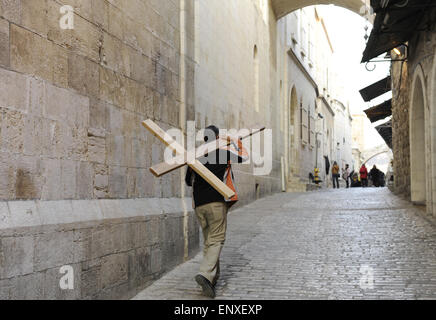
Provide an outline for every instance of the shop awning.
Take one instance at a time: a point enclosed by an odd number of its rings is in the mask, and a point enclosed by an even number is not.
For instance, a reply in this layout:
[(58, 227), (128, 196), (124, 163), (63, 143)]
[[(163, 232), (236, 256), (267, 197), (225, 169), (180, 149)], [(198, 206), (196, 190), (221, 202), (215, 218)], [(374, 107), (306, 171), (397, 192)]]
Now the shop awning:
[(362, 62), (364, 63), (409, 41), (419, 28), (426, 23), (424, 17), (430, 6), (434, 4), (434, 0), (393, 0), (387, 1), (371, 0), (371, 5), (376, 14), (373, 28), (363, 55)]
[(372, 123), (386, 118), (392, 115), (392, 99), (390, 99), (378, 105), (364, 111)]
[(376, 127), (376, 129), (380, 135), (384, 140), (389, 147), (390, 148), (392, 149), (392, 120), (390, 120), (385, 123)]
[(359, 91), (362, 97), (365, 102), (368, 102), (377, 97), (387, 92), (391, 91), (391, 77), (389, 76)]

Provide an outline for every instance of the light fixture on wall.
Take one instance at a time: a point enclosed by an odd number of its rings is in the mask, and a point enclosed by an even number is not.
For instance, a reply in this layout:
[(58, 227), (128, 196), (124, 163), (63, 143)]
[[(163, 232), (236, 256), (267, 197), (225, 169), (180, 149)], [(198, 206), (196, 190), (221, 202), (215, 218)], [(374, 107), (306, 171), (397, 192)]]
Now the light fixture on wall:
[[(388, 51), (384, 58), (380, 60), (371, 60), (366, 63), (365, 67), (369, 72), (374, 71), (376, 67), (375, 63), (384, 62), (404, 62), (408, 60), (408, 46), (405, 44), (403, 44), (399, 46), (394, 48), (390, 51)], [(369, 68), (370, 63), (374, 64), (373, 68)], [(392, 58), (392, 53), (394, 53), (396, 57), (397, 58)]]

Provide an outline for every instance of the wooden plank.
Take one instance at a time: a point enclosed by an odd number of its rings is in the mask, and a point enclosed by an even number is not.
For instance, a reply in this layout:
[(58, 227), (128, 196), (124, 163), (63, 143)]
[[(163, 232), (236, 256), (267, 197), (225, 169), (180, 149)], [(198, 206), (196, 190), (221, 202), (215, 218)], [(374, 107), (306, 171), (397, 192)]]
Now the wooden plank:
[[(200, 162), (196, 160), (191, 164), (188, 165), (206, 181), (226, 199), (232, 198), (235, 194), (235, 192), (227, 186), (224, 182), (219, 179), (211, 172)], [(186, 152), (184, 148), (179, 144), (169, 135), (164, 131), (156, 124), (150, 119), (142, 122), (143, 126), (146, 128), (155, 136), (167, 146), (180, 155), (186, 156)]]
[[(173, 164), (169, 164), (165, 162), (152, 166), (150, 170), (155, 177), (160, 177), (186, 165), (188, 161), (197, 158), (197, 159), (202, 157), (209, 153), (214, 151), (220, 148), (225, 147), (232, 143), (224, 140), (219, 140), (218, 143), (215, 141), (205, 144), (201, 146), (196, 150), (188, 152), (186, 158), (184, 155), (178, 156), (173, 159), (174, 163)], [(260, 127), (262, 128), (252, 130), (252, 132), (248, 134), (241, 137), (241, 139), (245, 139), (250, 137), (265, 130), (265, 127)]]

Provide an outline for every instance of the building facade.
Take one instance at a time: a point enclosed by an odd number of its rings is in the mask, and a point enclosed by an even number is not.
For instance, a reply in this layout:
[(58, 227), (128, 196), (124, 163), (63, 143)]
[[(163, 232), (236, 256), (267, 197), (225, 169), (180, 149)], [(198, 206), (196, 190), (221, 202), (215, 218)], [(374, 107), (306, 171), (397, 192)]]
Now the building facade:
[[(321, 84), (322, 67), (316, 71), (316, 41), (300, 40), (305, 47), (291, 52), (288, 43), (293, 28), (277, 20), (294, 10), (317, 2), (249, 0), (234, 1), (208, 0), (150, 1), (73, 0), (69, 1), (41, 0), (2, 1), (0, 7), (0, 299), (53, 299), (129, 298), (173, 267), (197, 253), (199, 248), (199, 229), (191, 205), (191, 192), (184, 184), (184, 169), (157, 179), (150, 174), (149, 167), (163, 161), (164, 147), (141, 126), (141, 121), (151, 117), (164, 129), (175, 128), (186, 130), (187, 121), (194, 121), (198, 130), (213, 123), (222, 128), (250, 128), (260, 123), (273, 130), (271, 170), (267, 175), (253, 175), (254, 163), (234, 167), (242, 205), (262, 196), (281, 190), (291, 172), (305, 183), (316, 165), (318, 138), (322, 156), (335, 157), (335, 130), (332, 98), (330, 84)], [(62, 267), (72, 267), (75, 281), (74, 290), (62, 290), (59, 285)], [(337, 0), (332, 2), (359, 12), (363, 2), (359, 0)], [(309, 39), (307, 25), (302, 23), (300, 39)], [(315, 11), (309, 9), (307, 20), (316, 21)], [(316, 118), (318, 113), (324, 114), (324, 123)], [(316, 128), (322, 128), (323, 135), (316, 135)], [(301, 61), (303, 49), (306, 55)]]
[(347, 108), (337, 99), (343, 99), (340, 86), (334, 73), (334, 50), (325, 24), (319, 11), (315, 5), (297, 10), (278, 21), (279, 34), (284, 36), (281, 40), (287, 54), (283, 59), (287, 67), (281, 76), (280, 85), (285, 84), (285, 91), (281, 90), (282, 95), (287, 93), (283, 101), (289, 102), (282, 107), (282, 120), (281, 129), (284, 128), (286, 175), (288, 184), (287, 189), (291, 191), (303, 191), (307, 189), (307, 184), (311, 183), (309, 175), (314, 175), (314, 168), (320, 169), (320, 178), (325, 186), (331, 186), (330, 170), (326, 170), (336, 161), (343, 169), (347, 163), (352, 164), (351, 135), (351, 127), (352, 119)]
[[(388, 52), (392, 62), (391, 70), (392, 106), (392, 141), (394, 157), (393, 163), (394, 179), (394, 191), (407, 197), (414, 203), (425, 207), (427, 214), (434, 217), (436, 213), (436, 175), (435, 122), (436, 116), (435, 107), (436, 59), (436, 12), (433, 1), (418, 1), (410, 0), (399, 9), (399, 1), (394, 1), (384, 5), (371, 0), (371, 4), (376, 14), (375, 28), (369, 40), (363, 61), (367, 61), (380, 54)], [(402, 22), (402, 17), (407, 17), (407, 20)]]

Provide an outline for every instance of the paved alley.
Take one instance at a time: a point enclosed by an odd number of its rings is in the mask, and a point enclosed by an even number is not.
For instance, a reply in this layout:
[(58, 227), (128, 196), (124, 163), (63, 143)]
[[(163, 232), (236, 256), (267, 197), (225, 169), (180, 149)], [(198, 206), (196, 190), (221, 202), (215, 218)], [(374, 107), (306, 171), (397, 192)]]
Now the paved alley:
[[(221, 257), (221, 277), (217, 286), (217, 299), (436, 299), (436, 227), (408, 202), (396, 197), (387, 189), (357, 189), (326, 190), (318, 192), (293, 194), (279, 194), (266, 198), (234, 211), (229, 216), (227, 241)], [(176, 268), (135, 297), (135, 299), (205, 299), (193, 278), (198, 270), (202, 254), (200, 253), (196, 258)]]

